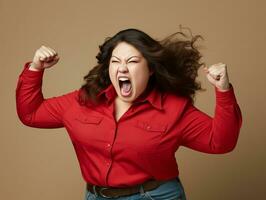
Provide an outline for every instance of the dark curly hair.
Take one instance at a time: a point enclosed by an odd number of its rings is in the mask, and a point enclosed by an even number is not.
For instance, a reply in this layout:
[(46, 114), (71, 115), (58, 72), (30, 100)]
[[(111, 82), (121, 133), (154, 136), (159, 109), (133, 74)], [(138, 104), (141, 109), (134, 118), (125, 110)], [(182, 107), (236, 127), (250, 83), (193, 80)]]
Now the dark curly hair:
[(112, 37), (106, 38), (103, 44), (99, 46), (100, 51), (96, 57), (99, 63), (92, 69), (89, 72), (84, 78), (85, 83), (80, 88), (82, 92), (79, 95), (79, 100), (80, 104), (85, 104), (89, 101), (95, 104), (99, 103), (101, 99), (97, 99), (97, 94), (110, 85), (111, 83), (108, 70), (109, 64), (113, 49), (121, 42), (125, 42), (132, 45), (141, 52), (143, 56), (147, 61), (149, 68), (154, 71), (148, 83), (148, 86), (156, 86), (160, 92), (169, 92), (186, 97), (193, 101), (196, 91), (201, 89), (200, 83), (196, 81), (199, 67), (204, 64), (200, 62), (201, 55), (199, 51), (195, 46), (195, 42), (200, 38), (203, 38), (199, 35), (193, 36), (190, 31), (190, 36), (181, 31), (175, 33), (160, 41), (152, 38), (147, 34), (142, 31), (135, 29), (127, 29), (119, 32)]

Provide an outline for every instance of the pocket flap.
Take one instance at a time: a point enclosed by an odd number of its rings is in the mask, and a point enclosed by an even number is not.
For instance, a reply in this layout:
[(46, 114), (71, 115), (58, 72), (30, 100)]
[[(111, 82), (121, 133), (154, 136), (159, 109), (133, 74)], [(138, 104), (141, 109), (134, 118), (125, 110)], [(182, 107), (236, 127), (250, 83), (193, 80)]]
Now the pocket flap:
[(76, 117), (75, 118), (75, 119), (83, 123), (94, 124), (98, 124), (102, 121), (103, 117), (90, 116), (86, 116), (80, 115)]
[(145, 121), (139, 121), (138, 119), (136, 126), (143, 129), (147, 131), (163, 132), (165, 132), (167, 127), (165, 124), (155, 122)]

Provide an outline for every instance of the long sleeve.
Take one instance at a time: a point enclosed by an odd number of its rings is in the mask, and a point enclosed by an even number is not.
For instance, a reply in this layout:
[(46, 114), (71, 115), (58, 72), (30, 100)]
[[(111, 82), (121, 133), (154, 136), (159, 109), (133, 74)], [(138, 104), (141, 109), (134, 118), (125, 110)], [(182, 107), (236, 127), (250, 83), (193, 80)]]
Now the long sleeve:
[(183, 116), (182, 121), (183, 128), (182, 131), (182, 145), (195, 150), (207, 153), (211, 153), (215, 154), (222, 153), (226, 153), (232, 151), (235, 147), (237, 143), (238, 137), (242, 123), (242, 117), (241, 112), (236, 100), (234, 92), (232, 85), (229, 91), (221, 92), (215, 87), (216, 99), (216, 104), (215, 113), (213, 118), (202, 112), (195, 107), (190, 103), (188, 104)]
[(32, 62), (27, 62), (25, 65), (23, 70), (19, 77), (17, 84), (16, 93), (16, 104), (17, 112), (18, 116), (22, 123), (26, 125), (31, 127), (46, 128), (59, 128), (64, 126), (62, 118), (65, 111), (72, 104), (77, 91), (70, 92), (61, 96), (44, 99), (42, 92), (42, 81), (44, 70), (40, 71), (33, 71), (29, 70), (29, 64)]

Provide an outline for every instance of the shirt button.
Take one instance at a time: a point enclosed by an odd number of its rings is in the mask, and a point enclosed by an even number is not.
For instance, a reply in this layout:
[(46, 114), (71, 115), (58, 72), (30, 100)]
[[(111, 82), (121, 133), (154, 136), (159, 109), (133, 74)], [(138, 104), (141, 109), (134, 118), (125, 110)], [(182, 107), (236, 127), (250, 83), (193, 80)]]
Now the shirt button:
[(149, 126), (147, 126), (147, 128), (149, 131), (151, 127)]
[(110, 148), (111, 146), (111, 144), (109, 142), (107, 145), (107, 148)]

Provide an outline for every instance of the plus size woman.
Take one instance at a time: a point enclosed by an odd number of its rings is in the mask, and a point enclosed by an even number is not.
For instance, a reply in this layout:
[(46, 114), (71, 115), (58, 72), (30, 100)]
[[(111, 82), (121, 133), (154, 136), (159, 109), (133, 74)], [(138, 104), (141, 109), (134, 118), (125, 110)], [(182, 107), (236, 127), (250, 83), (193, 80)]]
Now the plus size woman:
[(185, 36), (181, 31), (160, 41), (154, 39), (142, 31), (135, 29), (127, 29), (119, 32), (112, 37), (107, 38), (99, 48), (97, 63), (84, 78), (84, 84), (78, 89), (57, 97), (44, 98), (42, 91), (42, 79), (45, 69), (52, 67), (59, 61), (59, 55), (53, 48), (42, 46), (36, 50), (33, 60), (26, 63), (18, 81), (16, 92), (17, 112), (22, 123), (30, 127), (43, 128), (65, 128), (73, 144), (86, 185), (85, 200), (93, 199), (100, 200), (108, 199), (133, 200), (147, 199), (154, 200), (167, 200), (186, 199), (184, 189), (179, 177), (179, 172), (175, 154), (179, 147), (184, 146), (202, 152), (214, 154), (220, 154), (232, 151), (236, 145), (242, 121), (241, 112), (234, 94), (233, 87), (228, 78), (227, 67), (224, 63), (218, 63), (205, 68), (206, 76), (214, 88), (216, 97), (215, 115), (211, 117), (198, 109), (193, 104), (193, 99), (197, 90), (202, 88), (196, 80), (198, 70), (203, 64), (199, 61), (202, 56), (194, 44), (199, 36), (194, 36), (190, 39), (181, 39), (176, 36)]

